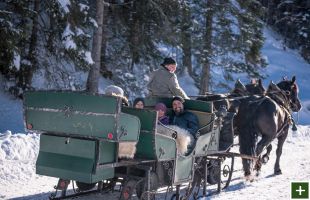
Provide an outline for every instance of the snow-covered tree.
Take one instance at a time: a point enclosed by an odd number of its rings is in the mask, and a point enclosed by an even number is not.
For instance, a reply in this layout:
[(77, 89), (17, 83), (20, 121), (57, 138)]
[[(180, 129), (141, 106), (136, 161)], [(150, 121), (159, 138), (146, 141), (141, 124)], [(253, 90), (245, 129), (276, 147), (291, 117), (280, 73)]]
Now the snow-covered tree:
[(267, 24), (271, 26), (282, 35), (283, 35), (285, 44), (290, 47), (300, 49), (301, 55), (310, 63), (310, 42), (309, 38), (310, 32), (310, 0), (294, 0), (296, 1), (288, 0), (283, 1), (277, 0), (266, 1), (264, 0), (260, 0), (266, 11), (263, 19), (265, 20)]
[[(233, 80), (232, 74), (239, 73), (245, 73), (252, 77), (258, 77), (262, 76), (258, 72), (259, 68), (265, 66), (265, 63), (261, 56), (260, 50), (263, 44), (262, 23), (256, 20), (260, 10), (257, 1), (219, 1), (193, 1), (194, 5), (192, 8), (194, 21), (193, 26), (193, 42), (194, 54), (200, 64), (200, 69), (194, 70), (197, 75), (203, 74), (200, 78), (200, 92), (202, 95), (214, 87), (227, 87), (228, 83)], [(219, 76), (211, 76), (220, 72), (221, 74), (221, 80), (216, 80)], [(216, 86), (215, 82), (219, 83)]]

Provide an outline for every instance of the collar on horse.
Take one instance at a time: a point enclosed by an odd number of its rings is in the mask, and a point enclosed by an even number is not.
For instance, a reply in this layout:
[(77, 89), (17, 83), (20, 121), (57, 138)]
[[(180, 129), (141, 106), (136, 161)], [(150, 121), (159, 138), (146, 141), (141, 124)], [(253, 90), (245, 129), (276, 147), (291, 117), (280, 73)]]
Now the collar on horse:
[(286, 114), (284, 121), (281, 127), (277, 131), (277, 136), (288, 126), (293, 124), (293, 119), (290, 110), (290, 98), (286, 92), (287, 91), (281, 90), (273, 92), (267, 92), (266, 95), (262, 95), (261, 98), (259, 98), (256, 100), (250, 102), (250, 104), (257, 103), (256, 106), (259, 107), (264, 101), (264, 100), (268, 98), (271, 99), (276, 102), (279, 106)]
[(290, 93), (282, 89), (278, 90), (280, 91), (270, 92), (266, 94), (271, 98), (277, 103), (278, 103), (281, 108), (285, 111), (287, 115), (287, 119), (285, 124), (292, 125), (294, 122), (293, 118), (291, 114), (290, 103), (291, 105)]
[(266, 95), (270, 97), (272, 99), (279, 105), (283, 107), (287, 110), (290, 110), (290, 105), (291, 101), (289, 95), (288, 93), (287, 95), (287, 92), (281, 89), (277, 91), (267, 92), (267, 94)]
[(271, 92), (267, 92), (267, 94), (266, 95), (277, 103), (280, 107), (286, 114), (284, 121), (284, 122), (280, 128), (277, 132), (277, 135), (281, 134), (282, 131), (290, 125), (294, 124), (293, 123), (293, 119), (290, 110), (290, 105), (291, 101), (289, 95), (291, 95), (284, 90), (280, 89), (281, 90)]

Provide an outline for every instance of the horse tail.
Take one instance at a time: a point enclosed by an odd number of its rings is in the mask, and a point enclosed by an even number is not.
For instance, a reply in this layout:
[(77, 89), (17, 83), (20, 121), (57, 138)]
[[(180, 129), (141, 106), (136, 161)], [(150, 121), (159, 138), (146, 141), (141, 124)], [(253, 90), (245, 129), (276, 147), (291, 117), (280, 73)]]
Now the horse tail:
[[(243, 127), (239, 132), (239, 142), (240, 148), (239, 150), (241, 154), (243, 154), (251, 156), (255, 156), (256, 145), (257, 137), (257, 133), (256, 133), (253, 125), (249, 124), (249, 125)], [(248, 159), (242, 159), (243, 167), (244, 171), (246, 176), (249, 175), (253, 164), (252, 160)]]
[(249, 126), (246, 128), (244, 128), (239, 131), (239, 139), (240, 149), (240, 153), (243, 154), (254, 156), (255, 155), (256, 143), (257, 139), (257, 135), (253, 128), (253, 126)]

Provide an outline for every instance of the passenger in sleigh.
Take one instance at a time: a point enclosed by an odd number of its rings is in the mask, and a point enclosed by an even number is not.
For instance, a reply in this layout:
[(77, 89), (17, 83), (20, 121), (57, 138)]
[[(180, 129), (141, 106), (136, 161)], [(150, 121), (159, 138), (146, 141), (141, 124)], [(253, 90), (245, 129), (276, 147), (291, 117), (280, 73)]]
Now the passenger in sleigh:
[(198, 131), (199, 127), (199, 123), (198, 119), (196, 115), (184, 109), (184, 107), (183, 103), (185, 102), (183, 98), (179, 96), (175, 96), (172, 100), (172, 107), (173, 111), (171, 116), (170, 117), (170, 123), (171, 125), (175, 125), (186, 130), (196, 139), (196, 132)]
[(143, 109), (145, 105), (144, 98), (140, 97), (137, 97), (135, 100), (134, 98), (133, 105), (134, 108)]
[(120, 97), (122, 101), (122, 105), (125, 106), (129, 106), (129, 102), (127, 98), (124, 94), (124, 92), (122, 88), (115, 85), (110, 85), (105, 88), (104, 93), (106, 95)]
[(158, 122), (164, 125), (169, 125), (169, 118), (166, 114), (167, 108), (165, 104), (161, 103), (157, 103), (155, 106), (155, 110), (157, 111), (158, 115)]
[[(136, 149), (137, 141), (120, 141), (118, 147), (118, 158), (123, 159), (133, 159), (136, 152)], [(122, 101), (122, 106), (129, 106), (129, 104), (128, 99), (124, 96), (124, 92), (123, 89), (115, 85), (110, 85), (105, 88), (104, 93), (106, 95), (120, 97)]]
[(176, 142), (177, 144), (178, 154), (183, 155), (187, 155), (185, 154), (190, 153), (194, 146), (196, 137), (195, 136), (198, 129), (199, 122), (197, 116), (192, 113), (188, 111), (184, 110), (184, 100), (181, 96), (177, 96), (173, 98), (172, 103), (172, 115), (170, 116), (169, 125), (165, 127), (160, 125), (157, 128), (158, 133), (164, 134), (172, 137), (175, 132), (177, 133)]

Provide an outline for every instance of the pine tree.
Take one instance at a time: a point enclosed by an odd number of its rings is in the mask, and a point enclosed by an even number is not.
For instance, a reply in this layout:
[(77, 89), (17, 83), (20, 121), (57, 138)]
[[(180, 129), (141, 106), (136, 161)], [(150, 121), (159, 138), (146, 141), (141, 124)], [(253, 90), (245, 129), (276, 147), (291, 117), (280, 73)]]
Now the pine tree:
[(8, 77), (11, 76), (13, 77), (15, 73), (19, 70), (20, 66), (20, 50), (18, 44), (18, 43), (21, 39), (23, 37), (22, 30), (14, 25), (14, 14), (13, 10), (12, 10), (7, 7), (5, 9), (1, 10), (0, 11), (0, 37), (5, 39), (0, 40), (0, 72)]
[(38, 34), (39, 24), (38, 20), (39, 14), (40, 2), (39, 0), (35, 0), (32, 5), (28, 5), (33, 8), (33, 13), (31, 17), (30, 18), (32, 22), (31, 32), (30, 37), (29, 36), (30, 41), (28, 45), (28, 52), (24, 59), (24, 61), (21, 66), (21, 68), (19, 72), (19, 76), (17, 86), (23, 89), (23, 91), (24, 91), (31, 88), (33, 74), (36, 69), (37, 69), (38, 65), (37, 54), (37, 50)]
[[(223, 87), (228, 88), (229, 81), (233, 81), (232, 74), (237, 73), (246, 73), (251, 77), (258, 77), (262, 76), (258, 72), (259, 68), (264, 67), (265, 63), (261, 57), (260, 50), (263, 44), (262, 29), (262, 24), (256, 21), (256, 13), (252, 14), (251, 8), (258, 2), (254, 1), (240, 2), (223, 1), (217, 0), (219, 1), (200, 1), (198, 2), (194, 1), (195, 5), (194, 9), (197, 11), (194, 17), (197, 21), (197, 25), (194, 24), (193, 36), (194, 40), (195, 56), (200, 56), (200, 63), (202, 63), (201, 70), (195, 73), (198, 74), (201, 72), (203, 74), (200, 80), (200, 93), (203, 94), (212, 89), (211, 87)], [(213, 75), (214, 71), (222, 71), (221, 81), (216, 86)], [(198, 26), (204, 24), (205, 29), (203, 30)], [(202, 31), (204, 34), (203, 38), (201, 35)], [(202, 49), (200, 44), (204, 44)], [(205, 15), (205, 19), (201, 17)]]
[(310, 1), (306, 0), (288, 1), (278, 1), (280, 0), (265, 1), (261, 0), (262, 5), (264, 6), (266, 10), (264, 19), (268, 25), (272, 27), (284, 37), (284, 44), (292, 48), (296, 48), (300, 49), (301, 55), (310, 63), (310, 43), (309, 39), (310, 29)]
[(7, 1), (2, 4), (1, 21), (1, 36), (7, 39), (0, 41), (2, 62), (0, 66), (2, 74), (9, 75), (6, 77), (12, 79), (16, 82), (17, 86), (12, 86), (9, 90), (17, 96), (21, 97), (22, 91), (28, 89), (31, 85), (32, 73), (37, 62), (35, 57), (37, 26), (37, 20), (38, 2), (26, 1)]
[[(88, 78), (88, 89), (94, 92), (98, 90), (98, 78), (102, 75), (111, 78), (115, 83), (134, 95), (143, 95), (147, 93), (145, 86), (148, 80), (147, 75), (158, 67), (164, 56), (171, 56), (177, 59), (180, 73), (186, 69), (195, 80), (200, 89), (201, 95), (216, 87), (226, 87), (233, 78), (233, 74), (246, 72), (250, 77), (259, 77), (258, 70), (265, 63), (261, 57), (260, 52), (263, 40), (262, 35), (262, 23), (256, 18), (260, 13), (260, 6), (255, 0), (247, 1), (230, 1), (218, 0), (214, 1), (184, 0), (174, 0), (170, 1), (154, 0), (147, 1), (139, 0), (104, 0), (104, 6), (103, 21), (94, 22), (93, 18), (97, 8), (95, 0), (69, 1), (52, 0), (48, 1), (39, 1), (37, 10), (34, 3), (38, 0), (26, 1), (11, 1), (0, 5), (6, 14), (0, 13), (2, 29), (0, 35), (9, 39), (0, 43), (2, 50), (0, 56), (7, 59), (0, 64), (1, 73), (12, 72), (16, 77), (19, 67), (15, 69), (13, 64), (14, 58), (20, 57), (20, 65), (23, 69), (31, 69), (24, 66), (31, 66), (32, 73), (42, 73), (49, 84), (46, 88), (66, 88), (74, 89), (68, 83), (73, 73), (77, 70), (89, 71), (94, 61), (98, 61), (90, 74), (93, 78)], [(101, 39), (95, 39), (94, 26), (100, 24), (104, 27)], [(31, 75), (23, 72), (20, 76), (21, 83), (29, 82), (23, 85), (31, 85)], [(300, 35), (306, 35), (308, 29), (304, 24), (294, 21), (303, 31)], [(90, 48), (99, 52), (99, 57), (91, 59)], [(216, 86), (218, 72), (222, 72), (220, 81)], [(300, 41), (307, 42), (306, 37), (300, 37)], [(304, 14), (302, 18), (309, 19)], [(35, 23), (41, 28), (36, 28)], [(272, 0), (277, 4), (277, 0)]]

